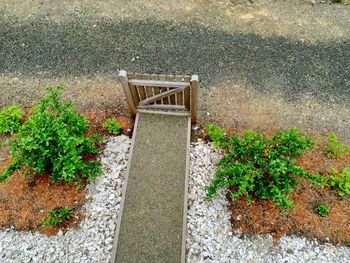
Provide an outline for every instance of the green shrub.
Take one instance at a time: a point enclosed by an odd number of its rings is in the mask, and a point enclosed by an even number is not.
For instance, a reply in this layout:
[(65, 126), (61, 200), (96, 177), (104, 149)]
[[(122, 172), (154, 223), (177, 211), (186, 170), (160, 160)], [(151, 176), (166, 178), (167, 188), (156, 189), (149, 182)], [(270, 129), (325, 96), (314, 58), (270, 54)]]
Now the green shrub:
[(350, 195), (350, 169), (346, 167), (347, 168), (344, 168), (342, 172), (339, 172), (335, 169), (333, 169), (333, 173), (332, 175), (328, 175), (329, 185), (331, 187), (335, 189), (341, 197), (342, 197), (346, 195)]
[(340, 142), (337, 136), (333, 133), (330, 133), (327, 139), (327, 144), (325, 145), (325, 149), (324, 149), (326, 157), (329, 158), (340, 157), (348, 153), (350, 153), (350, 147), (345, 145)]
[(0, 177), (0, 181), (4, 180), (9, 176), (17, 169), (26, 168), (26, 172), (31, 171), (37, 174), (49, 173), (50, 178), (55, 182), (64, 182), (70, 184), (77, 181), (79, 187), (82, 183), (82, 176), (91, 180), (101, 173), (101, 168), (99, 162), (91, 160), (85, 162), (83, 158), (86, 153), (96, 153), (96, 148), (94, 144), (97, 140), (96, 136), (88, 137), (84, 135), (88, 126), (88, 122), (82, 115), (76, 114), (72, 106), (72, 102), (61, 103), (61, 94), (64, 87), (61, 85), (56, 88), (48, 87), (49, 95), (40, 102), (32, 111), (30, 116), (24, 123), (16, 135), (14, 141), (10, 143), (13, 162)]
[(106, 120), (105, 120), (103, 124), (102, 124), (103, 126), (109, 133), (117, 135), (120, 134), (122, 127), (118, 121), (118, 120), (114, 118), (110, 118)]
[(251, 201), (253, 196), (263, 199), (271, 200), (284, 211), (294, 203), (288, 198), (288, 194), (297, 186), (297, 178), (306, 178), (315, 183), (321, 184), (322, 180), (319, 176), (310, 174), (294, 163), (292, 159), (300, 156), (306, 150), (312, 148), (313, 142), (310, 137), (302, 136), (297, 128), (283, 131), (278, 131), (270, 138), (265, 137), (261, 132), (248, 130), (241, 137), (234, 133), (231, 137), (221, 134), (218, 127), (211, 127), (214, 135), (214, 139), (223, 151), (224, 157), (217, 163), (217, 171), (211, 183), (207, 188), (207, 197), (210, 201), (216, 195), (221, 188), (228, 189), (233, 200), (242, 196), (248, 201)]
[(18, 131), (21, 125), (20, 121), (23, 115), (23, 112), (15, 103), (10, 106), (3, 108), (0, 113), (0, 133), (13, 133)]
[(329, 207), (325, 204), (320, 204), (315, 208), (315, 212), (319, 214), (320, 216), (324, 217), (328, 216), (329, 212)]
[(64, 207), (57, 210), (49, 210), (48, 212), (48, 216), (49, 218), (43, 221), (42, 224), (44, 226), (52, 226), (60, 224), (72, 217), (72, 210), (71, 212), (70, 208)]

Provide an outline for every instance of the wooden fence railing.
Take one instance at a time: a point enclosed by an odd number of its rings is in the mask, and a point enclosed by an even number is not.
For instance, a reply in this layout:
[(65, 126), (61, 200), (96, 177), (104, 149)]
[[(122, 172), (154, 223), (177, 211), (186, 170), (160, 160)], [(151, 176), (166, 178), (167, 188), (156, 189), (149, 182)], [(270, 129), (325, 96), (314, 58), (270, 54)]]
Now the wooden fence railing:
[(134, 117), (139, 109), (165, 110), (176, 111), (188, 111), (191, 115), (192, 122), (195, 123), (197, 118), (197, 108), (198, 76), (196, 75), (189, 76), (171, 75), (141, 74), (128, 73), (124, 70), (120, 70), (119, 75), (119, 79), (122, 85), (130, 111)]

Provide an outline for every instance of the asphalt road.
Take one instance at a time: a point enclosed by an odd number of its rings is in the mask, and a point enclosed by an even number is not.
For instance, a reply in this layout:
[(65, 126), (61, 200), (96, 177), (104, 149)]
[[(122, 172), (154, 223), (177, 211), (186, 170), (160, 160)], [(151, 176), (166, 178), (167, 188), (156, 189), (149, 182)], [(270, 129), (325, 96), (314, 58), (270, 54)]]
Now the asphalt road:
[(350, 106), (350, 41), (311, 44), (276, 36), (264, 38), (254, 34), (235, 33), (231, 34), (215, 29), (206, 28), (197, 24), (178, 24), (150, 21), (126, 21), (116, 24), (107, 20), (93, 23), (82, 20), (72, 20), (62, 25), (38, 17), (25, 24), (14, 21), (0, 21), (0, 72), (7, 74), (14, 73), (24, 76), (43, 78), (78, 77), (96, 74), (114, 75), (120, 69), (149, 73), (196, 73), (200, 75), (203, 88), (217, 83), (229, 78), (235, 79), (244, 76), (251, 86), (262, 92), (268, 93), (271, 88), (274, 92), (277, 88), (266, 85), (273, 76), (280, 82), (280, 92), (286, 100), (297, 100), (301, 94), (307, 93), (324, 102), (331, 101)]
[[(61, 19), (56, 19), (52, 11), (49, 15), (42, 13), (21, 17), (0, 10), (0, 90), (4, 92), (0, 97), (0, 107), (15, 101), (26, 106), (43, 94), (43, 86), (49, 83), (64, 82), (70, 85), (69, 95), (79, 104), (91, 108), (98, 104), (99, 107), (119, 105), (125, 110), (126, 106), (121, 91), (114, 93), (118, 86), (117, 73), (119, 69), (144, 73), (155, 73), (198, 74), (200, 78), (200, 119), (221, 122), (226, 126), (239, 126), (246, 128), (275, 125), (283, 128), (297, 124), (308, 129), (325, 132), (336, 131), (345, 139), (350, 140), (350, 38), (340, 37), (342, 28), (347, 28), (346, 12), (339, 13), (336, 30), (325, 29), (326, 22), (321, 20), (320, 15), (327, 14), (326, 20), (331, 22), (327, 7), (320, 6), (316, 17), (308, 17), (309, 21), (322, 21), (313, 25), (321, 36), (312, 41), (286, 34), (261, 34), (251, 30), (246, 32), (241, 30), (232, 31), (203, 23), (197, 23), (195, 19), (172, 19), (168, 20), (132, 17), (120, 19), (106, 16), (91, 17), (80, 14), (56, 14)], [(266, 116), (259, 121), (247, 115), (254, 113)], [(293, 14), (284, 9), (285, 15), (292, 22)], [(256, 24), (267, 28), (270, 24), (265, 24), (259, 20)], [(313, 11), (309, 6), (303, 7), (312, 16)], [(245, 113), (243, 107), (248, 104), (253, 104)], [(278, 96), (279, 104), (274, 105), (275, 100), (269, 99)], [(268, 113), (272, 108), (277, 108), (273, 114)], [(305, 25), (306, 32), (311, 35), (310, 29)], [(239, 83), (239, 88), (234, 88), (232, 84)], [(229, 107), (232, 101), (238, 107)], [(311, 106), (305, 105), (305, 97)], [(322, 31), (326, 37), (322, 42)], [(210, 118), (206, 116), (210, 109)], [(220, 91), (225, 89), (225, 96)], [(239, 18), (232, 17), (233, 22)]]

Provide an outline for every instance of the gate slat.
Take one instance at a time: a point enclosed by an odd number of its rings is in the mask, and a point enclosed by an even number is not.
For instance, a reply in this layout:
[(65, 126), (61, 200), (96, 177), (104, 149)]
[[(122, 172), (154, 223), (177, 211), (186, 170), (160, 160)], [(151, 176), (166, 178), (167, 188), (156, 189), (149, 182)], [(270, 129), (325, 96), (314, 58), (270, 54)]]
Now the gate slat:
[[(183, 96), (184, 92), (182, 91), (181, 91), (177, 93), (176, 96), (177, 105), (184, 105), (183, 100)], [(178, 75), (176, 75), (176, 81), (179, 82), (183, 82), (184, 80), (182, 76)]]
[[(176, 105), (176, 96), (175, 94), (170, 96), (169, 95), (170, 100), (170, 104), (175, 105)], [(167, 75), (167, 81), (175, 81), (175, 75)]]
[[(163, 81), (167, 80), (167, 79), (166, 75), (161, 74), (160, 76), (159, 74), (159, 80), (163, 80)], [(169, 98), (163, 98), (162, 100), (162, 104), (169, 104)], [(164, 87), (162, 87), (161, 90), (161, 92), (164, 92), (168, 90), (168, 88)]]
[[(156, 95), (160, 93), (161, 93), (161, 88), (159, 87), (153, 87), (154, 95)], [(159, 75), (155, 74), (151, 74), (151, 79), (154, 80), (159, 80)], [(154, 103), (157, 104), (162, 104), (162, 100), (160, 100), (162, 99), (158, 100)]]
[[(146, 95), (145, 91), (145, 87), (144, 86), (140, 86), (138, 85), (135, 87), (137, 87), (140, 99), (140, 101), (141, 101), (147, 98)], [(134, 74), (135, 79), (139, 79), (142, 80), (143, 78), (143, 74)]]
[[(147, 99), (151, 98), (154, 94), (153, 93), (153, 89), (152, 91), (153, 87), (151, 86), (145, 86), (144, 89), (145, 87), (145, 91)], [(149, 80), (151, 79), (151, 75), (149, 74), (143, 74), (143, 79), (145, 80)]]

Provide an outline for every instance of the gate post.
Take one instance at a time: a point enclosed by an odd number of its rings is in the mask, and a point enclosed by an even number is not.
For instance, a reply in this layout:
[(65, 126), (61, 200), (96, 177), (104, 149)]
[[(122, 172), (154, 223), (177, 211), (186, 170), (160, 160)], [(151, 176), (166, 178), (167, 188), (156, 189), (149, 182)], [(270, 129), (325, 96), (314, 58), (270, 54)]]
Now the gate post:
[(134, 100), (131, 93), (128, 82), (127, 72), (124, 70), (120, 70), (119, 73), (118, 78), (121, 83), (123, 89), (125, 94), (128, 105), (130, 111), (132, 116), (135, 117), (136, 115), (136, 110), (137, 112), (135, 105)]
[(191, 117), (192, 123), (196, 123), (197, 119), (198, 93), (198, 79), (199, 81), (198, 75), (192, 75), (191, 78), (190, 82), (191, 84)]

